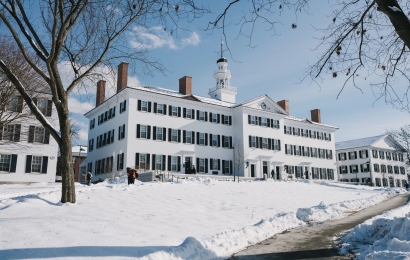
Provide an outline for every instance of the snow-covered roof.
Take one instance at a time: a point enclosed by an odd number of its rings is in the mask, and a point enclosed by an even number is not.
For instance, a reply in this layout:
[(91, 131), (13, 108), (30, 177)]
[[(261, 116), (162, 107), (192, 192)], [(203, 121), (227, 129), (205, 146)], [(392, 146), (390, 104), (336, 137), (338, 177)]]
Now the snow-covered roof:
[(351, 148), (364, 147), (370, 146), (379, 140), (388, 135), (385, 134), (383, 135), (375, 136), (352, 140), (344, 141), (335, 143), (335, 146), (336, 150), (349, 149)]
[(297, 121), (304, 123), (316, 125), (321, 126), (333, 128), (338, 129), (337, 127), (324, 124), (315, 122), (307, 119), (308, 118), (299, 118), (294, 116), (290, 116), (290, 115), (286, 117), (285, 118), (285, 119)]

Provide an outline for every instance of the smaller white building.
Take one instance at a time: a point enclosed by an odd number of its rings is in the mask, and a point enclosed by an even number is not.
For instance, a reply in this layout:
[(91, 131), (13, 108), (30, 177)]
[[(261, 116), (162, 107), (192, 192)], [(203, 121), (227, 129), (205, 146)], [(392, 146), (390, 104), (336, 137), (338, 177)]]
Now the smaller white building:
[(407, 177), (404, 159), (406, 150), (389, 135), (381, 135), (377, 136), (340, 142), (336, 143), (338, 178), (339, 182), (352, 182), (350, 183), (382, 187), (405, 187), (407, 183)]

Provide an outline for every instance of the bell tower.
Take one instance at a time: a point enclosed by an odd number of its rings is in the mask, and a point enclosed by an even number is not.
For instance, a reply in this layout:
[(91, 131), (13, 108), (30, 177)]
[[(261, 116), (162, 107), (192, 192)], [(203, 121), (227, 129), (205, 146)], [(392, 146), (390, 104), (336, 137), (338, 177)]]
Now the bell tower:
[(230, 86), (230, 82), (231, 74), (227, 67), (228, 63), (227, 59), (223, 55), (223, 41), (221, 41), (221, 57), (216, 61), (218, 69), (214, 73), (214, 77), (216, 81), (215, 87), (210, 89), (208, 94), (212, 98), (231, 103), (236, 103), (237, 88)]

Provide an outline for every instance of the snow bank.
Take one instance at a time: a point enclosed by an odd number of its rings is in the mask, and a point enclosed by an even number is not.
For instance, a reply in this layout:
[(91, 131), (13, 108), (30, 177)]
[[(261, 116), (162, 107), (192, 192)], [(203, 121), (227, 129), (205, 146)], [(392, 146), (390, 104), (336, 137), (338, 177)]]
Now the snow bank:
[(331, 182), (324, 181), (320, 184), (325, 186), (342, 188), (346, 189), (363, 190), (386, 191), (393, 191), (397, 193), (398, 194), (403, 194), (407, 192), (407, 190), (403, 188), (389, 188), (377, 187), (373, 187), (365, 185), (356, 185), (346, 184)]
[[(387, 191), (369, 198), (365, 198), (356, 200), (344, 201), (331, 204), (327, 206), (323, 201), (317, 206), (306, 208), (299, 208), (296, 214), (297, 218), (301, 220), (306, 222), (313, 221), (324, 221), (332, 219), (343, 218), (347, 214), (352, 213), (352, 211), (356, 211), (375, 205), (384, 201), (396, 195), (396, 192), (392, 190), (387, 190)], [(360, 193), (357, 194), (360, 195)]]
[(355, 259), (362, 260), (397, 259), (410, 259), (410, 203), (405, 204), (407, 205), (385, 212), (380, 215), (374, 217), (357, 226), (351, 231), (341, 237), (339, 242), (342, 243), (341, 252), (343, 254), (355, 253), (360, 255)]

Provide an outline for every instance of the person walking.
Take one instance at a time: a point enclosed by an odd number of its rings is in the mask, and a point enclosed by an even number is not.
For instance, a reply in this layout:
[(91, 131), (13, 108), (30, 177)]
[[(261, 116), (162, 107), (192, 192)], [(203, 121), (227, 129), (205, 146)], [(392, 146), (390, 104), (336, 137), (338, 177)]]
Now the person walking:
[(128, 184), (129, 186), (132, 182), (132, 177), (131, 168), (129, 167), (126, 168), (128, 180)]
[(132, 169), (130, 170), (131, 174), (131, 179), (132, 177), (131, 183), (134, 184), (135, 184), (135, 180), (137, 177), (137, 173), (135, 169)]
[(274, 169), (272, 169), (271, 172), (271, 178), (274, 179), (274, 175), (275, 175)]
[(91, 184), (92, 173), (90, 172), (89, 171), (86, 175), (86, 181), (88, 186), (92, 185)]

